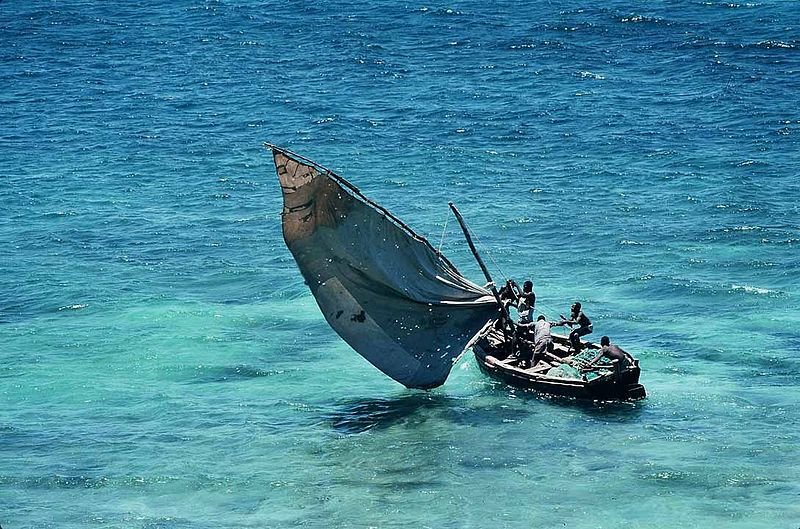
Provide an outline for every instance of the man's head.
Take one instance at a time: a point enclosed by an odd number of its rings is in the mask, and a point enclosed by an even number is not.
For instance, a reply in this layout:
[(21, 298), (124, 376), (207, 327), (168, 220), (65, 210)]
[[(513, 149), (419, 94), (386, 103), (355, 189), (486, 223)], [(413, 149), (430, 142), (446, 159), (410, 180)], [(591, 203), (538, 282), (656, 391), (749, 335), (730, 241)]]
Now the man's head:
[(600, 342), (601, 346), (606, 346), (610, 345), (610, 340), (608, 336), (602, 336)]
[(546, 319), (545, 316), (540, 314), (537, 319), (537, 321), (541, 321)]
[(523, 287), (523, 291), (527, 293), (532, 292), (533, 288), (533, 284), (532, 281), (528, 280), (524, 282)]
[(580, 302), (576, 301), (572, 306), (572, 309), (575, 311), (580, 311), (582, 306)]

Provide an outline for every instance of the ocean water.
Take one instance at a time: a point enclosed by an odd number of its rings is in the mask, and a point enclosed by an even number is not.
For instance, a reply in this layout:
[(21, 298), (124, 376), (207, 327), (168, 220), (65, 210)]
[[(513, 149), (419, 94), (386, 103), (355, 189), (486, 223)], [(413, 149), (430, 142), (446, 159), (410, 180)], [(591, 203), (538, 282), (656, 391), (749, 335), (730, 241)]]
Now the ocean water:
[[(12, 0), (0, 3), (0, 524), (4, 528), (282, 528), (286, 527), (577, 528), (800, 528), (800, 177), (800, 10), (796, 1), (652, 1), (263, 2), (194, 0), (118, 2)], [(595, 339), (604, 333), (640, 358), (648, 399), (635, 403), (579, 403), (508, 388), (481, 375), (471, 355), (463, 357), (444, 386), (428, 392), (407, 390), (385, 377), (345, 345), (325, 323), (281, 239), (280, 191), (265, 140), (291, 149), (337, 171), (428, 238), (470, 278), (482, 279), (446, 206), (453, 200), (468, 220), (496, 280), (534, 278), (541, 311), (554, 316), (579, 299), (595, 324)]]

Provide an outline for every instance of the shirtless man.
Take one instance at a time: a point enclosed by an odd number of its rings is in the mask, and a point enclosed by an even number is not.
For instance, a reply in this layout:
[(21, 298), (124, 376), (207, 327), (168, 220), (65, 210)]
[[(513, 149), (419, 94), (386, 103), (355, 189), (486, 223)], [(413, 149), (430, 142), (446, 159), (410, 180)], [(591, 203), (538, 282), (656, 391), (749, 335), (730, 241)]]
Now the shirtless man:
[(625, 351), (615, 344), (611, 344), (608, 336), (603, 336), (600, 343), (601, 347), (597, 355), (586, 364), (587, 367), (593, 365), (603, 357), (605, 357), (612, 361), (617, 360), (620, 369), (625, 369), (633, 364), (633, 357)]
[(503, 287), (499, 290), (498, 294), (501, 301), (504, 305), (517, 305), (520, 295), (520, 290), (518, 286), (513, 279), (508, 279)]
[(581, 311), (581, 303), (576, 301), (571, 308), (570, 319), (564, 319), (558, 324), (563, 325), (565, 324), (571, 326), (578, 325), (578, 328), (571, 331), (569, 335), (569, 340), (571, 345), (571, 349), (577, 354), (581, 349), (580, 338), (593, 332), (593, 326), (591, 320)]
[(531, 310), (535, 309), (536, 296), (533, 290), (533, 282), (529, 280), (525, 280), (522, 291), (520, 294), (519, 299), (520, 303), (524, 300)]

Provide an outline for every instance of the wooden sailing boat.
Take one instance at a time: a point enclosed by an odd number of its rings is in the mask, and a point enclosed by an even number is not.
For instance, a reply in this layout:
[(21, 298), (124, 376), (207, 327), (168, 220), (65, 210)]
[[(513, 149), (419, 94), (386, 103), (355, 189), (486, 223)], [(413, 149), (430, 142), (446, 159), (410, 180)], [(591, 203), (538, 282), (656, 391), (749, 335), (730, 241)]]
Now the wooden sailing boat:
[(387, 210), (365, 197), (356, 187), (323, 166), (280, 147), (266, 144), (271, 150), (283, 194), (282, 224), (284, 239), (328, 323), (357, 352), (385, 374), (409, 388), (433, 388), (444, 383), (454, 364), (466, 349), (472, 347), (482, 370), (506, 382), (560, 395), (589, 398), (636, 398), (644, 396), (643, 388), (637, 391), (639, 372), (638, 364), (624, 372), (597, 369), (582, 373), (572, 379), (550, 372), (566, 362), (557, 358), (546, 371), (542, 365), (528, 370), (520, 369), (506, 359), (511, 340), (503, 325), (493, 325), (498, 320), (513, 325), (499, 298), (488, 271), (474, 247), (463, 219), (455, 206), (451, 206), (490, 285), (490, 290), (469, 281), (433, 246)]

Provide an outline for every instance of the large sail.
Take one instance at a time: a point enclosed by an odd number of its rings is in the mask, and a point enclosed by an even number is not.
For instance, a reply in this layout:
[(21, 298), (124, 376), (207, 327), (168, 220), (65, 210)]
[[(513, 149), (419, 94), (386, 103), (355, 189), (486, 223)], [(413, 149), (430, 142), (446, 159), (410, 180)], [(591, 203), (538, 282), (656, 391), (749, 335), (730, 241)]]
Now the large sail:
[(447, 259), (390, 213), (367, 199), (353, 186), (327, 169), (288, 151), (269, 145), (272, 150), (277, 173), (283, 191), (284, 205), (282, 214), (284, 238), (328, 323), (355, 350), (389, 377), (410, 388), (431, 388), (442, 384), (467, 343), (487, 321), (498, 314), (498, 304), (488, 291), (464, 278)]

